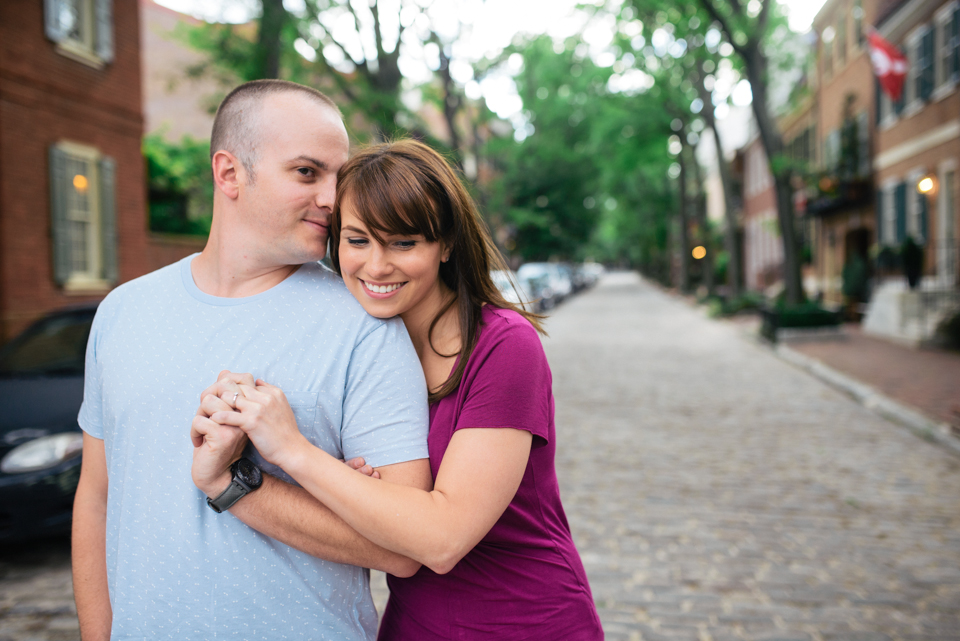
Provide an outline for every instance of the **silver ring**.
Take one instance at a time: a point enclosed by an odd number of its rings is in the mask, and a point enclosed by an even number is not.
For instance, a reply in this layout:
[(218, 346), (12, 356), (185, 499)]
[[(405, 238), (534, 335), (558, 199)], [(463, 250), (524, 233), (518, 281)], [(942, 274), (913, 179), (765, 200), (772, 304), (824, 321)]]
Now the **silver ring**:
[(236, 408), (236, 404), (239, 394), (239, 392), (236, 392), (234, 395), (232, 403), (234, 407), (235, 408)]

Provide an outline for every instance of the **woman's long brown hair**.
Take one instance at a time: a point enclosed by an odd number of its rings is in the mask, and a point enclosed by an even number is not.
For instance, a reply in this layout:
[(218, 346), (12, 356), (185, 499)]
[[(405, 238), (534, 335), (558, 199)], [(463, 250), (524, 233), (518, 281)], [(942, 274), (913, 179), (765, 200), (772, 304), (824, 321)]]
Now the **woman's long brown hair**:
[(404, 139), (367, 147), (355, 155), (339, 170), (335, 205), (331, 221), (331, 262), (340, 274), (339, 248), (341, 220), (340, 206), (347, 197), (355, 213), (379, 242), (384, 243), (380, 234), (404, 236), (422, 235), (428, 242), (442, 242), (451, 249), (448, 261), (440, 264), (439, 277), (454, 295), (432, 320), (428, 335), (431, 348), (440, 355), (432, 343), (432, 333), (438, 321), (454, 303), (458, 308), (461, 340), (459, 364), (439, 389), (429, 391), (429, 402), (433, 404), (456, 390), (460, 383), (467, 363), (477, 343), (483, 304), (515, 311), (523, 316), (541, 333), (545, 333), (540, 323), (542, 317), (505, 300), (491, 278), (490, 271), (508, 269), (472, 199), (447, 161), (438, 153), (426, 145), (413, 140)]

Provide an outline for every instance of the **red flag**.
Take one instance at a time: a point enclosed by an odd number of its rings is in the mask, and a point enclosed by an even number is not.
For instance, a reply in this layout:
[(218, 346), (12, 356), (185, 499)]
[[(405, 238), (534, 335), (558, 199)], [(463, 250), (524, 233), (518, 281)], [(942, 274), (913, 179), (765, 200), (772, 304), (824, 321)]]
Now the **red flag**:
[(870, 30), (867, 37), (869, 42), (871, 62), (875, 73), (885, 93), (895, 102), (899, 99), (902, 93), (904, 82), (909, 69), (907, 58), (901, 53), (899, 49), (887, 41), (876, 31)]

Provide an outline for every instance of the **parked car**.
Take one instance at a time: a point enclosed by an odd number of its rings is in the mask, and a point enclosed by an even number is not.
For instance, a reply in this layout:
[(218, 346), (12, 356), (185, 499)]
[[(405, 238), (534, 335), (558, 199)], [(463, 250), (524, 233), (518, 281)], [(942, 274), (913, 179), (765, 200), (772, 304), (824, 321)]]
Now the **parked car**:
[(529, 311), (538, 311), (538, 307), (530, 290), (525, 284), (520, 281), (515, 272), (506, 270), (493, 270), (491, 273), (491, 278), (506, 301), (522, 306)]
[(82, 400), (85, 350), (96, 306), (50, 312), (0, 349), (0, 397), (4, 402), (0, 420), (0, 541), (67, 533), (72, 521), (73, 499), (79, 477), (83, 435), (76, 419)]
[(597, 283), (600, 277), (605, 271), (604, 265), (594, 262), (587, 262), (576, 266), (575, 273), (583, 288), (587, 288), (591, 287)]
[(568, 296), (573, 293), (573, 284), (568, 274), (557, 263), (526, 263), (520, 267), (517, 273), (522, 282), (529, 281), (538, 283), (541, 291), (533, 293), (543, 300), (545, 309), (551, 308)]

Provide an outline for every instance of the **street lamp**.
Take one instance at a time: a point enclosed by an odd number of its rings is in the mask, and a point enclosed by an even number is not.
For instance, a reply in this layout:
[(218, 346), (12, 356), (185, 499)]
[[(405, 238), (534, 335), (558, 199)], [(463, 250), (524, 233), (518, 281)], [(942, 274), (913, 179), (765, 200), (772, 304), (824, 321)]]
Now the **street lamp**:
[(697, 260), (703, 259), (706, 255), (707, 252), (705, 246), (698, 246), (692, 249), (692, 254), (693, 258)]

